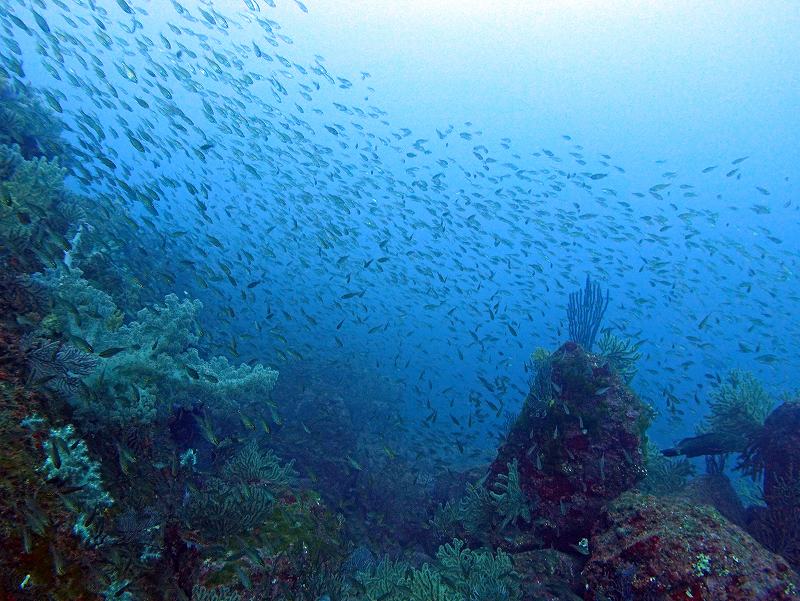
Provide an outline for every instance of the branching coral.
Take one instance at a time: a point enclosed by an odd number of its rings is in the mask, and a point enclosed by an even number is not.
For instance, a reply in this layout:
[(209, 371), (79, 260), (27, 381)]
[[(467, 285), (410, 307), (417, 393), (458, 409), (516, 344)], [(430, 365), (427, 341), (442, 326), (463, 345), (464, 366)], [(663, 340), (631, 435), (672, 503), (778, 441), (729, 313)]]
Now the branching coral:
[(448, 540), (458, 535), (461, 527), (462, 519), (462, 515), (459, 501), (448, 500), (444, 505), (439, 505), (435, 512), (434, 516), (431, 520), (431, 526), (438, 540)]
[(459, 503), (459, 508), (460, 520), (463, 524), (466, 532), (472, 535), (478, 535), (483, 532), (487, 531), (495, 514), (495, 506), (492, 498), (488, 491), (481, 482), (474, 485), (468, 483), (466, 492)]
[[(514, 571), (510, 556), (500, 550), (494, 555), (487, 551), (475, 551), (465, 547), (463, 541), (455, 539), (451, 543), (441, 546), (437, 553), (439, 570), (444, 580), (465, 598), (477, 601), (487, 601), (504, 598), (508, 599), (519, 597), (516, 575)], [(493, 597), (498, 593), (505, 594), (505, 597)]]
[(521, 488), (517, 459), (507, 464), (508, 473), (499, 475), (493, 490), (489, 490), (482, 481), (475, 484), (469, 483), (463, 496), (457, 501), (450, 501), (438, 508), (431, 524), (440, 540), (457, 535), (466, 535), (480, 541), (490, 530), (498, 516), (503, 519), (499, 529), (501, 530), (521, 519), (525, 522), (531, 522), (531, 504)]
[(259, 449), (257, 444), (253, 440), (225, 464), (223, 472), (228, 480), (235, 483), (256, 486), (263, 486), (276, 493), (288, 489), (294, 474), (291, 462), (281, 465), (277, 456), (270, 450), (264, 452)]
[(193, 586), (191, 597), (193, 601), (241, 601), (242, 597), (239, 593), (229, 587), (224, 586), (220, 587), (209, 588), (198, 585)]
[(80, 270), (59, 267), (47, 269), (30, 277), (32, 284), (43, 290), (50, 298), (50, 313), (47, 318), (48, 326), (47, 336), (58, 335), (78, 345), (81, 350), (92, 352), (95, 346), (102, 350), (103, 337), (106, 333), (108, 320), (112, 319), (116, 311), (116, 305), (109, 295), (93, 286), (86, 280)]
[(365, 599), (391, 599), (390, 595), (396, 594), (397, 590), (401, 587), (410, 568), (405, 562), (385, 558), (372, 567), (355, 575), (354, 580), (363, 588)]
[(604, 298), (600, 286), (587, 275), (584, 289), (569, 294), (568, 319), (570, 340), (580, 344), (587, 352), (591, 351), (603, 317), (609, 303), (609, 294), (607, 290)]
[(420, 569), (414, 570), (404, 579), (403, 588), (408, 590), (407, 600), (411, 601), (462, 601), (463, 597), (456, 591), (449, 588), (444, 582), (440, 573), (434, 570), (427, 564)]
[(209, 542), (222, 542), (230, 537), (245, 536), (264, 522), (269, 515), (275, 498), (267, 488), (229, 483), (217, 478), (211, 478), (206, 488), (194, 492), (189, 500), (185, 516), (188, 525), (200, 531)]

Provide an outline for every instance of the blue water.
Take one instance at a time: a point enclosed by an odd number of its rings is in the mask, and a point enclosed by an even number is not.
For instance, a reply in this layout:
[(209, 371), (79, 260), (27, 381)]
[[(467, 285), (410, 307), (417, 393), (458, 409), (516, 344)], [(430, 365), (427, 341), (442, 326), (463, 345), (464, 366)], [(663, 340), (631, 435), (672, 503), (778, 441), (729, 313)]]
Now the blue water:
[[(502, 425), (519, 409), (527, 390), (526, 360), (537, 347), (554, 348), (566, 339), (566, 298), (590, 275), (611, 293), (605, 327), (642, 344), (643, 357), (632, 387), (661, 413), (649, 435), (661, 446), (692, 433), (703, 415), (710, 384), (732, 367), (753, 371), (774, 395), (795, 387), (800, 237), (797, 232), (800, 101), (800, 8), (788, 1), (741, 5), (681, 2), (655, 7), (619, 2), (390, 3), (306, 2), (212, 2), (40, 2), (32, 5), (51, 30), (46, 34), (24, 1), (2, 3), (27, 25), (29, 34), (7, 19), (5, 33), (22, 47), (19, 57), (8, 44), (2, 54), (22, 61), (24, 80), (52, 91), (70, 128), (67, 138), (84, 152), (82, 177), (68, 180), (76, 194), (109, 194), (135, 217), (142, 247), (130, 239), (129, 258), (148, 278), (141, 282), (150, 303), (170, 292), (201, 300), (205, 350), (242, 362), (256, 359), (280, 370), (299, 366), (333, 379), (351, 373), (382, 383), (421, 446), (431, 443), (456, 466), (491, 457)], [(682, 400), (683, 417), (666, 411), (665, 390)], [(90, 115), (103, 133), (86, 124)]]

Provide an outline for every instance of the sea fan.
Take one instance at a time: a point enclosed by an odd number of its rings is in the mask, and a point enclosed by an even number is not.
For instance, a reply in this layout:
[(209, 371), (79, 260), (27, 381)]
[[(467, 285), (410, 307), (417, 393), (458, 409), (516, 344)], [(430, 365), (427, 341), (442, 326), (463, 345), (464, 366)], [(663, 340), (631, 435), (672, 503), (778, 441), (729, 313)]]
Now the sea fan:
[(584, 289), (571, 293), (569, 297), (568, 314), (569, 336), (571, 340), (581, 345), (587, 352), (591, 351), (593, 345), (603, 317), (609, 303), (609, 291), (603, 296), (600, 286), (587, 275)]
[(61, 393), (67, 395), (73, 394), (81, 377), (91, 374), (97, 365), (97, 359), (91, 355), (59, 341), (41, 339), (31, 335), (27, 335), (21, 341), (21, 345), (25, 353), (29, 369), (29, 383), (38, 384), (44, 384)]
[(295, 474), (293, 468), (293, 461), (281, 466), (277, 456), (270, 449), (263, 453), (255, 442), (251, 442), (226, 463), (224, 470), (226, 479), (233, 483), (255, 486), (265, 486), (271, 491), (276, 493), (288, 488)]

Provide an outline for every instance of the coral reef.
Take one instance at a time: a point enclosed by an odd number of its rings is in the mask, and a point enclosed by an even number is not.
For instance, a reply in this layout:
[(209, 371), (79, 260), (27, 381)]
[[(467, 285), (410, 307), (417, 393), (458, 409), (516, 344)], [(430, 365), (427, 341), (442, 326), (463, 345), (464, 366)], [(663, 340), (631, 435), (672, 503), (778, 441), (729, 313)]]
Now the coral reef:
[(0, 146), (0, 236), (4, 241), (3, 258), (15, 271), (30, 272), (42, 265), (53, 265), (62, 258), (64, 251), (69, 249), (70, 244), (66, 237), (68, 223), (62, 217), (62, 206), (70, 202), (63, 183), (66, 171), (61, 168), (57, 159), (49, 160), (43, 157), (23, 158), (18, 146)]
[(5, 269), (18, 273), (30, 273), (45, 265), (54, 265), (70, 247), (67, 233), (72, 222), (70, 206), (73, 200), (64, 188), (64, 178), (67, 172), (61, 165), (69, 157), (67, 146), (60, 137), (62, 125), (40, 102), (35, 91), (16, 80), (13, 86), (5, 79), (0, 78), (0, 238), (4, 242), (0, 256)]
[[(229, 282), (243, 302), (259, 301), (254, 290), (271, 281), (266, 271), (240, 287), (240, 267), (252, 272), (257, 260), (242, 248), (235, 258), (217, 255), (229, 246), (208, 233), (211, 250), (191, 231), (162, 229), (175, 218), (154, 201), (163, 198), (159, 186), (186, 187), (209, 224), (214, 213), (199, 198), (211, 190), (185, 181), (139, 179), (117, 154), (96, 156), (93, 148), (71, 149), (59, 136), (62, 127), (32, 89), (2, 79), (0, 89), (0, 445), (0, 597), (17, 600), (136, 599), (223, 601), (465, 601), (686, 599), (796, 599), (800, 558), (800, 401), (788, 401), (771, 413), (772, 399), (751, 374), (735, 371), (717, 383), (702, 434), (682, 441), (668, 454), (707, 457), (708, 474), (697, 479), (688, 458), (667, 459), (648, 444), (646, 433), (653, 411), (630, 390), (641, 346), (600, 329), (610, 296), (588, 277), (584, 289), (569, 295), (569, 341), (552, 354), (540, 348), (531, 355), (529, 390), (521, 412), (515, 419), (498, 393), (496, 417), (510, 416), (494, 461), (464, 448), (486, 433), (482, 399), (475, 394), (468, 427), (452, 412), (453, 430), (435, 429), (440, 399), (430, 399), (422, 437), (409, 442), (404, 383), (361, 365), (274, 349), (288, 363), (276, 395), (277, 371), (258, 362), (263, 350), (256, 333), (212, 357), (234, 320), (248, 320), (219, 282)], [(744, 510), (724, 470), (729, 452), (742, 455), (737, 468), (763, 485), (763, 500)], [(177, 255), (184, 266), (201, 267), (195, 275), (206, 305), (227, 315), (220, 321), (201, 322), (202, 302), (170, 292), (195, 289), (171, 265)], [(89, 189), (93, 177), (111, 177), (112, 190), (84, 198), (71, 194), (64, 178), (71, 173)], [(293, 315), (269, 308), (254, 328), (288, 336)], [(455, 435), (461, 463), (443, 461), (442, 433)], [(24, 74), (20, 60), (3, 55), (0, 73)], [(479, 376), (491, 393), (509, 392), (513, 383)], [(43, 98), (53, 111), (61, 113), (61, 92), (44, 91)], [(97, 158), (109, 170), (74, 163), (75, 157)], [(43, 16), (36, 13), (38, 28), (55, 41)], [(502, 313), (501, 300), (492, 301), (491, 319)], [(129, 199), (143, 204), (143, 213), (129, 212)], [(343, 299), (364, 296), (354, 284)], [(719, 515), (746, 526), (754, 539)], [(300, 309), (310, 325), (317, 319)], [(516, 322), (505, 323), (515, 337)]]

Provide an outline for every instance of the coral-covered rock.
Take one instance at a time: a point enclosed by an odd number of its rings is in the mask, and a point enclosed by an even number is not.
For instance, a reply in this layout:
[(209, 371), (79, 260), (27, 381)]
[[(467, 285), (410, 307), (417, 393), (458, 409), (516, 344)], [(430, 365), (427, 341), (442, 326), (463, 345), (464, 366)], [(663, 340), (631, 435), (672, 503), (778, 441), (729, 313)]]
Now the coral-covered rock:
[[(492, 464), (486, 484), (494, 489), (515, 460), (518, 466), (520, 486), (528, 501), (532, 518), (525, 546), (552, 546), (569, 551), (591, 532), (592, 525), (605, 504), (636, 484), (645, 474), (642, 449), (644, 432), (650, 420), (651, 410), (627, 387), (619, 376), (600, 356), (587, 353), (577, 344), (568, 342), (540, 364), (536, 378), (522, 411)], [(498, 536), (498, 545), (505, 538)]]
[(767, 600), (773, 601), (799, 599), (796, 574), (783, 559), (766, 550), (742, 530), (729, 522), (712, 508), (680, 500), (627, 493), (611, 504), (597, 524), (590, 542), (591, 556), (583, 571), (586, 582), (585, 599), (636, 599), (669, 600), (702, 599), (706, 601)]

